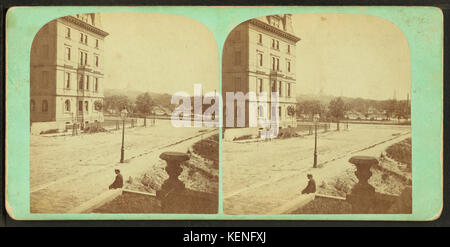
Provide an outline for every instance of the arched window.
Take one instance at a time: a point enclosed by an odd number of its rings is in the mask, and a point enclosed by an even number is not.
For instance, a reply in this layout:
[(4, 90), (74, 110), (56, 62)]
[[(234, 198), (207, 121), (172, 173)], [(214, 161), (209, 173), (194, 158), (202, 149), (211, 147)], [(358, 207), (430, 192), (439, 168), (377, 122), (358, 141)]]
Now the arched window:
[(31, 100), (30, 104), (30, 108), (31, 112), (34, 112), (35, 110), (35, 101), (33, 100)]
[(47, 112), (48, 110), (48, 104), (47, 100), (43, 100), (42, 103), (42, 112)]
[(89, 110), (89, 108), (88, 101), (85, 101), (85, 111), (88, 112)]
[(66, 100), (65, 103), (65, 110), (66, 112), (70, 112), (70, 100)]

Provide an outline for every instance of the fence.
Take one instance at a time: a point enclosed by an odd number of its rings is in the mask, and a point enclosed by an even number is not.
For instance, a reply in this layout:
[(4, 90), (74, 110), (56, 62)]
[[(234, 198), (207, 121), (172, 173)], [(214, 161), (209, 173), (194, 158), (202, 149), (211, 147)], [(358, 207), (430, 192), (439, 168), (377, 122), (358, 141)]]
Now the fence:
[[(311, 122), (304, 122), (302, 123), (298, 123), (296, 128), (294, 129), (298, 132), (308, 132), (308, 134), (312, 134), (314, 133), (315, 123)], [(331, 128), (331, 123), (317, 123), (317, 130), (318, 132), (322, 130), (324, 132), (326, 132), (330, 130)]]
[(111, 118), (109, 119), (105, 119), (103, 123), (102, 124), (104, 129), (117, 129), (115, 130), (121, 129), (124, 124), (125, 124), (126, 129), (128, 126), (129, 128), (140, 127), (154, 126), (156, 123), (156, 119), (152, 118), (129, 118), (125, 119), (125, 121), (119, 118)]
[[(338, 123), (334, 122), (333, 123), (329, 122), (318, 122), (317, 125), (317, 130), (318, 132), (322, 130), (324, 132), (326, 132), (332, 130), (332, 129), (337, 130), (348, 130), (349, 128), (349, 122), (347, 121), (341, 121), (339, 122), (339, 126), (338, 128)], [(315, 122), (302, 122), (298, 121), (297, 124), (296, 131), (302, 131), (310, 133), (308, 134), (313, 134)]]
[(123, 120), (118, 117), (110, 117), (104, 119), (104, 122), (95, 122), (84, 124), (76, 123), (65, 126), (66, 130), (72, 130), (72, 135), (77, 135), (82, 132), (87, 133), (91, 133), (100, 132), (108, 130), (120, 130), (125, 124), (125, 128), (143, 127), (152, 126), (156, 125), (156, 118), (128, 118)]

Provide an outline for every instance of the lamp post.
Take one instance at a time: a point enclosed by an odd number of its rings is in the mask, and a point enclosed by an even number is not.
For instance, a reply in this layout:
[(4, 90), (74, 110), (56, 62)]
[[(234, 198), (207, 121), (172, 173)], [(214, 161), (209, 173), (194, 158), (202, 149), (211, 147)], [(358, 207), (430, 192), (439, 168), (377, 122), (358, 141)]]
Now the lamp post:
[(314, 126), (315, 136), (315, 140), (314, 155), (314, 159), (313, 168), (317, 168), (317, 121), (314, 121)]
[(123, 121), (122, 136), (122, 141), (121, 152), (121, 156), (120, 163), (124, 163), (124, 140), (125, 124), (125, 120), (128, 113), (128, 112), (125, 107), (121, 112), (120, 115)]

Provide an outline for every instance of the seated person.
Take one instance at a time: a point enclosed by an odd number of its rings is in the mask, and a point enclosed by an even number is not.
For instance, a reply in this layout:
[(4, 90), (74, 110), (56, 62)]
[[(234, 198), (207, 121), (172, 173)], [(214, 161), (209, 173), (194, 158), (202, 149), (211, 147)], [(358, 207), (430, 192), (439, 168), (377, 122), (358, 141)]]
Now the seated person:
[(120, 175), (120, 171), (119, 169), (115, 169), (116, 177), (114, 181), (109, 187), (109, 189), (113, 189), (122, 188), (123, 186), (123, 178), (121, 174)]
[(316, 191), (316, 184), (314, 179), (313, 178), (312, 174), (307, 174), (307, 178), (309, 179), (308, 183), (305, 189), (303, 189), (301, 193), (304, 194), (308, 194), (317, 192)]

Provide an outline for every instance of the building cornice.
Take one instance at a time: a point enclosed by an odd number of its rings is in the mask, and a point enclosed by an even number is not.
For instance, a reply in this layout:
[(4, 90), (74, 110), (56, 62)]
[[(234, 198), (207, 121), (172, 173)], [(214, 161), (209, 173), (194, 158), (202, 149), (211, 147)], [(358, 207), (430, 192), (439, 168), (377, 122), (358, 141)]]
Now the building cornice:
[(250, 23), (261, 28), (266, 30), (277, 34), (283, 37), (296, 43), (297, 42), (301, 40), (300, 38), (294, 35), (281, 30), (266, 23), (260, 20), (256, 19), (252, 19), (248, 21)]
[(75, 24), (90, 31), (99, 35), (103, 37), (105, 37), (109, 35), (110, 34), (94, 26), (80, 20), (72, 16), (66, 16), (61, 18), (67, 21)]

